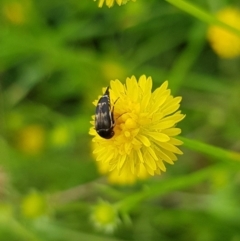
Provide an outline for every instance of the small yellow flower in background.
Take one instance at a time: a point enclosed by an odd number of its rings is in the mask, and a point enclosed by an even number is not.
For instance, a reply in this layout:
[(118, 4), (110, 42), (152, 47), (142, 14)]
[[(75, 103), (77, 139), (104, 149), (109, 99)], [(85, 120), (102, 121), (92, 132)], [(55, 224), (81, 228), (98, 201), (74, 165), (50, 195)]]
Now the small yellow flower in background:
[(116, 77), (120, 78), (126, 76), (126, 69), (120, 63), (116, 62), (112, 61), (104, 61), (101, 66), (101, 68), (102, 74), (105, 79), (115, 79)]
[(21, 211), (24, 217), (25, 216), (26, 218), (30, 218), (32, 219), (37, 218), (47, 213), (47, 203), (46, 198), (41, 194), (36, 192), (32, 192), (23, 198), (21, 205)]
[[(232, 58), (236, 57), (240, 55), (240, 37), (232, 33), (225, 29), (218, 26), (213, 25), (209, 27), (208, 32), (208, 39), (212, 48), (220, 57), (225, 58)], [(235, 28), (240, 30), (240, 12), (239, 10), (234, 8), (229, 7), (222, 10), (217, 13), (217, 18), (221, 21)]]
[[(93, 152), (96, 160), (106, 164), (109, 172), (117, 172), (114, 175), (134, 176), (139, 177), (141, 172), (145, 171), (151, 175), (159, 174), (166, 169), (164, 162), (172, 164), (177, 160), (176, 154), (182, 154), (181, 150), (177, 147), (183, 143), (174, 137), (181, 133), (181, 129), (176, 128), (176, 124), (186, 116), (177, 111), (180, 106), (181, 97), (173, 97), (168, 88), (168, 82), (166, 81), (152, 93), (152, 79), (143, 75), (137, 80), (134, 76), (126, 79), (126, 84), (122, 84), (119, 80), (110, 81), (110, 95), (111, 105), (114, 106), (114, 116), (115, 124), (114, 129), (115, 135), (110, 139), (105, 139), (99, 136), (94, 128), (94, 121), (91, 122), (93, 126), (89, 133), (93, 136), (94, 148)], [(97, 100), (93, 103), (97, 106)]]
[(29, 0), (21, 0), (19, 1), (10, 1), (4, 5), (3, 6), (3, 17), (4, 15), (6, 19), (13, 24), (17, 25), (21, 25), (25, 23), (27, 20), (31, 6), (31, 1)]
[[(102, 7), (105, 2), (106, 6), (110, 7), (109, 8), (113, 6), (115, 2), (120, 6), (127, 3), (127, 2), (131, 0), (98, 0), (99, 1), (98, 6), (101, 7)], [(133, 0), (131, 1), (135, 1), (137, 0)], [(95, 0), (93, 0), (95, 1), (97, 0)]]
[(147, 1), (138, 1), (138, 3), (136, 4), (129, 4), (127, 8), (125, 9), (123, 14), (121, 14), (120, 25), (122, 29), (123, 30), (131, 28), (140, 24), (146, 21), (150, 13), (151, 13), (150, 6)]
[(25, 127), (19, 131), (16, 135), (16, 146), (19, 150), (28, 155), (36, 155), (42, 152), (46, 139), (46, 134), (45, 130), (42, 126), (37, 124), (33, 124)]
[(55, 147), (60, 148), (67, 146), (70, 143), (71, 139), (71, 135), (70, 131), (66, 126), (60, 125), (61, 126), (57, 126), (51, 131), (50, 136), (50, 140), (51, 144)]
[(93, 209), (91, 214), (90, 219), (97, 230), (102, 231), (106, 233), (113, 233), (120, 221), (118, 214), (118, 213), (115, 207), (109, 203), (101, 200)]

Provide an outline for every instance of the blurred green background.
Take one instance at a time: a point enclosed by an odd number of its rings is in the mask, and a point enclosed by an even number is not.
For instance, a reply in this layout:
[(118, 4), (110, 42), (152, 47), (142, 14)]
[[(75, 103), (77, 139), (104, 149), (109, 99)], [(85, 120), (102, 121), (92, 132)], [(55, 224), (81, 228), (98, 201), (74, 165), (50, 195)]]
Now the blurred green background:
[[(169, 165), (165, 174), (128, 186), (111, 185), (99, 174), (91, 152), (91, 138), (88, 133), (90, 126), (90, 121), (95, 109), (92, 103), (113, 78), (125, 82), (126, 77), (134, 75), (138, 77), (143, 74), (152, 76), (154, 88), (160, 86), (163, 81), (168, 79), (172, 93), (183, 97), (181, 109), (187, 116), (179, 125), (182, 129), (183, 136), (195, 139), (230, 150), (240, 151), (240, 59), (221, 59), (214, 53), (206, 39), (207, 24), (180, 10), (165, 1), (153, 0), (131, 2), (120, 7), (116, 5), (110, 9), (106, 7), (98, 8), (96, 2), (89, 0), (1, 0), (0, 5), (0, 184), (0, 240), (17, 241), (79, 240), (83, 241), (120, 240), (193, 240), (200, 241), (229, 240), (236, 241), (240, 240), (240, 177), (238, 164), (223, 162), (223, 166), (210, 174), (207, 180), (194, 186), (189, 183), (189, 188), (174, 191), (145, 200), (137, 205), (124, 217), (119, 216), (122, 222), (113, 234), (109, 235), (95, 229), (90, 216), (100, 197), (113, 203), (152, 185), (177, 178), (218, 163), (219, 161), (182, 147), (184, 153), (173, 167)], [(193, 3), (211, 13), (231, 4), (237, 7), (240, 1), (212, 0), (194, 0)]]

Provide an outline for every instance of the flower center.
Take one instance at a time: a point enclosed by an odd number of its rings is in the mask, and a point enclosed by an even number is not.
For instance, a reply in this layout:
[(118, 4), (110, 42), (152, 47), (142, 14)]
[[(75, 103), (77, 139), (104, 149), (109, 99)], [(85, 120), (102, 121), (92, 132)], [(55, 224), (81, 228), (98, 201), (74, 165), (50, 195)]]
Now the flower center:
[[(139, 121), (139, 115), (138, 111), (135, 110), (140, 108), (135, 107), (133, 103), (129, 104), (128, 102), (128, 105), (122, 105), (121, 112), (114, 112), (116, 113), (116, 117), (115, 119), (116, 125), (114, 129), (115, 133), (114, 140), (115, 147), (117, 151), (120, 155), (129, 155), (133, 149), (138, 150), (136, 149), (140, 149), (142, 145), (140, 145), (137, 142), (135, 137), (137, 136), (140, 130)], [(120, 108), (117, 109), (120, 110)]]

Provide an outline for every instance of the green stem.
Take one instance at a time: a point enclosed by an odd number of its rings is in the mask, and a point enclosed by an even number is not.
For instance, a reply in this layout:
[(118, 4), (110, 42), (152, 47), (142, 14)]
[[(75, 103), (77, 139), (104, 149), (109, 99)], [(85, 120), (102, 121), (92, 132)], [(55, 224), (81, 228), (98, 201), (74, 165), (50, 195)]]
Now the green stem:
[(186, 138), (182, 137), (178, 137), (178, 139), (182, 140), (184, 142), (184, 146), (190, 149), (201, 153), (206, 154), (213, 157), (221, 160), (236, 161), (240, 161), (240, 153), (235, 152), (227, 150), (207, 144), (203, 143), (199, 141)]
[[(170, 180), (165, 180), (160, 183), (157, 183), (150, 186), (145, 190), (135, 193), (129, 196), (116, 204), (119, 209), (124, 212), (128, 212), (136, 206), (140, 202), (144, 200), (165, 194), (173, 191), (190, 187), (195, 185), (207, 179), (212, 176), (213, 172), (219, 169), (226, 168), (226, 166), (222, 163), (212, 166), (208, 167), (196, 172), (179, 177), (174, 178)], [(240, 153), (225, 150), (221, 148), (213, 146), (194, 140), (182, 137), (177, 137), (184, 142), (184, 146), (188, 147), (188, 148), (201, 153), (206, 154), (220, 160), (229, 161), (240, 161)]]
[(213, 166), (208, 167), (196, 172), (179, 177), (162, 181), (157, 183), (150, 186), (146, 189), (142, 191), (133, 194), (124, 199), (116, 204), (117, 207), (123, 212), (128, 212), (132, 209), (140, 202), (144, 200), (165, 194), (173, 191), (191, 187), (207, 179), (213, 175), (211, 174), (223, 165), (218, 164)]
[(238, 36), (240, 36), (240, 31), (237, 29), (225, 23), (220, 21), (214, 16), (210, 14), (198, 7), (193, 4), (186, 2), (182, 0), (165, 0), (174, 6), (180, 9), (197, 18), (200, 20), (212, 25), (217, 25), (220, 27), (222, 27), (237, 35)]

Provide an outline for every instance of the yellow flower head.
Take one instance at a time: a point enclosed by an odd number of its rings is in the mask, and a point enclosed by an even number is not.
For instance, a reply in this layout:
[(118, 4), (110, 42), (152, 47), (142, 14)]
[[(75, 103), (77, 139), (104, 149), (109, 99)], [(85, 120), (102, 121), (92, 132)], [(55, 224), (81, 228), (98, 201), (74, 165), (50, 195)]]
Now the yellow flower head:
[(66, 146), (70, 143), (71, 139), (71, 134), (69, 129), (65, 126), (60, 125), (55, 127), (50, 134), (50, 138), (51, 144), (55, 147), (61, 148)]
[(6, 1), (6, 4), (3, 4), (2, 11), (3, 15), (6, 19), (7, 20), (13, 24), (17, 25), (21, 25), (27, 22), (27, 21), (29, 17), (29, 13), (31, 10), (31, 4), (32, 6), (31, 0), (13, 0), (9, 1), (10, 0)]
[(19, 150), (28, 155), (36, 155), (41, 153), (44, 147), (44, 145), (46, 137), (46, 132), (44, 128), (40, 125), (36, 124), (34, 124), (25, 127), (18, 132), (16, 136), (16, 146)]
[[(233, 58), (240, 55), (240, 37), (232, 33), (225, 29), (218, 26), (213, 25), (209, 27), (208, 32), (208, 37), (210, 44), (213, 49), (220, 57), (225, 58)], [(217, 13), (217, 18), (221, 21), (235, 28), (240, 30), (240, 11), (236, 9), (228, 7), (222, 10)]]
[(97, 230), (106, 232), (107, 233), (113, 233), (117, 226), (120, 222), (120, 218), (119, 220), (117, 209), (114, 206), (109, 203), (105, 201), (100, 200), (98, 204), (93, 208), (90, 218), (94, 225)]
[[(129, 0), (99, 0), (98, 6), (101, 7), (102, 7), (105, 2), (107, 7), (108, 6), (109, 8), (113, 6), (115, 2), (120, 6), (127, 3)], [(135, 1), (137, 0), (133, 0), (131, 1)], [(95, 1), (97, 0), (93, 0)]]
[(33, 192), (24, 197), (23, 201), (22, 199), (21, 210), (23, 215), (28, 218), (33, 218), (33, 219), (41, 216), (47, 213), (47, 202), (44, 196), (39, 193), (35, 192)]
[[(110, 97), (111, 105), (115, 107), (113, 111), (115, 123), (113, 137), (109, 139), (105, 139), (99, 136), (93, 126), (90, 130), (90, 134), (93, 135), (94, 149), (93, 153), (96, 157), (96, 160), (107, 164), (110, 172), (116, 170), (119, 175), (132, 175), (139, 176), (143, 168), (151, 175), (159, 174), (166, 169), (164, 162), (172, 164), (177, 160), (176, 154), (183, 154), (176, 146), (183, 144), (174, 137), (182, 131), (174, 126), (185, 117), (178, 109), (180, 105), (181, 97), (173, 97), (168, 88), (168, 82), (166, 81), (152, 93), (152, 79), (143, 75), (138, 82), (134, 76), (126, 79), (126, 84), (124, 85), (118, 80), (110, 81)], [(97, 100), (93, 103), (97, 106)], [(90, 122), (94, 125), (94, 121)]]

